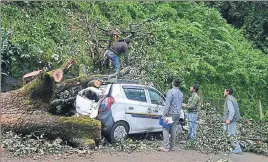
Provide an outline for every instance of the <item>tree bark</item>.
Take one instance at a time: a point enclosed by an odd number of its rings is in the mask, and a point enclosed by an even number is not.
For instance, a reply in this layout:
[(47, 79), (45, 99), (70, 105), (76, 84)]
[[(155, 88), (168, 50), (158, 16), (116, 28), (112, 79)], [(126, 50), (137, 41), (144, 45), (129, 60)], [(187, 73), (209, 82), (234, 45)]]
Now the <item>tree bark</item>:
[[(57, 91), (57, 85), (51, 72), (40, 72), (34, 79), (25, 85), (20, 89), (4, 93), (1, 93), (1, 105), (2, 109), (1, 116), (1, 124), (5, 131), (11, 130), (17, 133), (25, 134), (30, 134), (34, 132), (38, 132), (50, 138), (54, 138), (61, 137), (61, 138), (79, 146), (91, 145), (95, 145), (95, 141), (101, 139), (101, 125), (99, 121), (88, 117), (79, 117), (71, 116), (73, 117), (68, 117), (53, 115), (48, 111), (51, 109), (51, 102)], [(70, 84), (70, 88), (72, 87)]]

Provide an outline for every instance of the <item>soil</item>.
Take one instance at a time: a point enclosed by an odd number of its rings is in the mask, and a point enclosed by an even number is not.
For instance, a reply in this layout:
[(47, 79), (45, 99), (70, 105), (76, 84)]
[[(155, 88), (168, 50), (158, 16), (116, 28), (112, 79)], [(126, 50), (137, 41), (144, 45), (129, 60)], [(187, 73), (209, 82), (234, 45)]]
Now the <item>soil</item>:
[(26, 157), (13, 157), (9, 154), (3, 151), (0, 160), (2, 162), (45, 162), (51, 161), (62, 162), (71, 162), (75, 161), (84, 162), (92, 161), (97, 162), (145, 162), (153, 161), (157, 162), (163, 161), (167, 162), (171, 161), (190, 162), (216, 162), (219, 160), (231, 160), (231, 162), (268, 162), (268, 157), (251, 153), (233, 154), (220, 153), (218, 154), (205, 154), (192, 150), (178, 149), (172, 152), (159, 152), (155, 151), (143, 152), (134, 152), (129, 154), (122, 152), (111, 153), (105, 152), (100, 152), (84, 153), (86, 154), (81, 153), (65, 154), (49, 155)]

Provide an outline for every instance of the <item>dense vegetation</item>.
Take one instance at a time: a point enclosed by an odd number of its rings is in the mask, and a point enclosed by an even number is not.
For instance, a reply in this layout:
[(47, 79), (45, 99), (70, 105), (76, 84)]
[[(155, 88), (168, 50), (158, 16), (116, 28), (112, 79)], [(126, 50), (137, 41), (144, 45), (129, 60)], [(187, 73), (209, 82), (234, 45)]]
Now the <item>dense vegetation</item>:
[(236, 2), (231, 2), (226, 1), (224, 2), (207, 2), (208, 6), (211, 6), (218, 9), (222, 14), (222, 15), (227, 21), (229, 23), (233, 25), (238, 29), (242, 29), (244, 35), (256, 45), (256, 47), (260, 49), (263, 53), (268, 54), (268, 2), (263, 1), (253, 2), (242, 2), (244, 1)]
[(91, 73), (97, 73), (102, 70), (100, 65), (109, 36), (107, 31), (118, 28), (122, 32), (121, 36), (125, 37), (132, 33), (133, 40), (130, 57), (130, 65), (135, 68), (132, 72), (132, 78), (153, 80), (164, 93), (170, 86), (171, 79), (178, 75), (183, 81), (182, 89), (187, 97), (189, 86), (194, 82), (198, 82), (201, 86), (201, 94), (204, 103), (210, 103), (221, 111), (223, 102), (223, 90), (225, 86), (233, 87), (244, 115), (248, 117), (259, 118), (259, 102), (262, 105), (266, 119), (268, 118), (268, 89), (267, 85), (268, 77), (268, 58), (243, 35), (244, 31), (229, 25), (217, 10), (206, 6), (204, 3), (186, 2), (112, 2), (4, 2), (2, 6), (2, 41), (3, 49), (1, 54), (4, 64), (3, 70), (13, 76), (20, 77), (24, 74), (33, 70), (45, 68), (50, 69), (57, 67), (68, 57), (75, 57), (79, 64), (85, 64)]

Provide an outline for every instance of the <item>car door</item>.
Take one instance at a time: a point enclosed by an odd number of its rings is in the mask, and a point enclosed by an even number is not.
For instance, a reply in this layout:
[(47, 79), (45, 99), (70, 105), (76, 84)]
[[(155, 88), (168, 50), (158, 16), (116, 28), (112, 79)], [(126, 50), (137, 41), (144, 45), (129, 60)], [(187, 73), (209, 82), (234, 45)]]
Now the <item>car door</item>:
[(159, 117), (162, 116), (165, 103), (165, 99), (163, 95), (160, 92), (153, 88), (148, 88), (148, 93), (149, 97), (150, 105), (152, 109), (152, 127), (153, 127), (155, 131), (162, 130), (162, 126), (160, 125), (159, 124)]
[(145, 88), (144, 87), (134, 86), (124, 86), (122, 87), (126, 97), (125, 108), (126, 119), (130, 125), (130, 133), (136, 133), (145, 132), (150, 130), (152, 126), (151, 117), (151, 112), (152, 114), (150, 103), (148, 103), (148, 97), (146, 94)]

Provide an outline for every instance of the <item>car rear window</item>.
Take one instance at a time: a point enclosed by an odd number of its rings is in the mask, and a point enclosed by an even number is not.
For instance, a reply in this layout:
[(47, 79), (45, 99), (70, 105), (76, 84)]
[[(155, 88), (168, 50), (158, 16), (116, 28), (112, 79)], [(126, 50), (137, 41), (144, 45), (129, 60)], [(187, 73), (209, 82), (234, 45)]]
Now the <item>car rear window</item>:
[(143, 102), (147, 102), (146, 99), (146, 97), (144, 89), (134, 88), (123, 88), (124, 92), (126, 96), (129, 100), (133, 100)]

